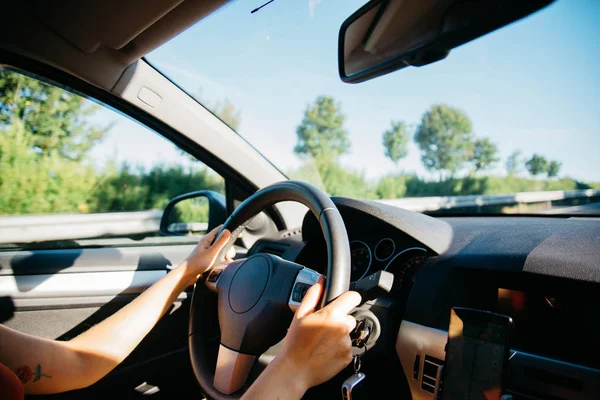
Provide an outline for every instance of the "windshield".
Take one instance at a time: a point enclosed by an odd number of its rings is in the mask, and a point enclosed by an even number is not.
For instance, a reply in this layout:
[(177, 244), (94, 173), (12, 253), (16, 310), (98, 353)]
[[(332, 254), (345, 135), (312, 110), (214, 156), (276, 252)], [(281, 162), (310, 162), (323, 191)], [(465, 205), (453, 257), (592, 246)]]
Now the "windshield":
[[(338, 30), (344, 20), (366, 1), (346, 0), (320, 0), (288, 1), (278, 0), (251, 14), (257, 4), (235, 1), (151, 53), (147, 59), (243, 136), (291, 178), (310, 181), (334, 195), (383, 200), (419, 211), (440, 212), (567, 213), (592, 213), (600, 193), (590, 189), (600, 189), (600, 113), (596, 112), (600, 98), (598, 37), (600, 5), (597, 1), (560, 1), (527, 18), (452, 51), (446, 60), (419, 68), (411, 67), (358, 85), (342, 84), (337, 71)], [(428, 199), (449, 196), (458, 198)]]

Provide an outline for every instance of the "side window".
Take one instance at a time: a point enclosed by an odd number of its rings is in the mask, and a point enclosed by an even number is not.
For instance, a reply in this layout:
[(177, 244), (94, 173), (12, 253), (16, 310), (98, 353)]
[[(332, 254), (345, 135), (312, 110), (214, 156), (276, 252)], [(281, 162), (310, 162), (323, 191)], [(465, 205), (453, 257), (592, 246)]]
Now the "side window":
[[(23, 247), (17, 244), (43, 242), (45, 247), (51, 248), (64, 245), (64, 241), (109, 239), (111, 244), (157, 236), (162, 209), (171, 198), (192, 191), (206, 189), (224, 194), (224, 182), (223, 178), (158, 134), (108, 107), (89, 100), (68, 90), (10, 70), (0, 70), (0, 210), (0, 249)], [(195, 206), (193, 216), (203, 225), (208, 214), (205, 204)]]

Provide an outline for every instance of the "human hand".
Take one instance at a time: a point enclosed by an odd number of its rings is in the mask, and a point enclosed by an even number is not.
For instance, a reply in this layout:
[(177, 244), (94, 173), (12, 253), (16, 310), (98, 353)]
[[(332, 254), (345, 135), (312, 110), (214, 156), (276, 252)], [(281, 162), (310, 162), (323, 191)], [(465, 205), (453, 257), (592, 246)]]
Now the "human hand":
[(322, 383), (332, 378), (352, 361), (351, 340), (349, 335), (356, 325), (356, 320), (348, 314), (352, 309), (360, 304), (361, 296), (356, 292), (350, 291), (343, 294), (321, 310), (315, 311), (324, 289), (324, 279), (322, 278), (309, 289), (297, 311), (284, 341), (282, 351), (274, 361), (281, 367), (288, 370), (300, 384), (304, 390)]
[[(187, 274), (196, 277), (196, 278), (210, 268), (215, 262), (218, 255), (230, 238), (231, 234), (229, 230), (224, 230), (216, 240), (214, 239), (223, 225), (220, 225), (212, 230), (203, 237), (195, 248), (185, 260), (185, 266)], [(231, 262), (235, 255), (235, 251), (232, 246), (227, 253), (224, 261)]]

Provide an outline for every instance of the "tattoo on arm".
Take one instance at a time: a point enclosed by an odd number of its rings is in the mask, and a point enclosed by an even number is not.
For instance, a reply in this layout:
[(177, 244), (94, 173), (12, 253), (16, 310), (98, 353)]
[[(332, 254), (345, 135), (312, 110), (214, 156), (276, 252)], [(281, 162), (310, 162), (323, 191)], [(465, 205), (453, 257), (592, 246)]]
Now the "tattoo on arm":
[(28, 382), (33, 378), (32, 382), (36, 382), (43, 378), (51, 378), (51, 376), (41, 373), (41, 364), (38, 364), (34, 373), (28, 365), (17, 368), (16, 373), (17, 376), (21, 381), (24, 385)]

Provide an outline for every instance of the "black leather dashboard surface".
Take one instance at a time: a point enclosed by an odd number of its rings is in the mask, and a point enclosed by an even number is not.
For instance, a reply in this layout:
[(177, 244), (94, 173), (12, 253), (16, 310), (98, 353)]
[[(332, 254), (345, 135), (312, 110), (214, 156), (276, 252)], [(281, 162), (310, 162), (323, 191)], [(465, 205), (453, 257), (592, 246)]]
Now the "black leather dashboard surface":
[(533, 217), (514, 217), (466, 217), (442, 218), (452, 226), (454, 233), (450, 248), (435, 262), (443, 262), (448, 266), (455, 266), (529, 273), (600, 283), (600, 219), (592, 219)]

